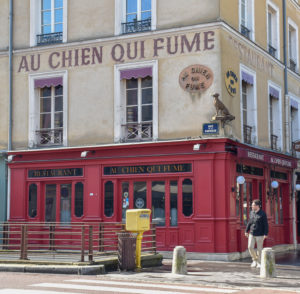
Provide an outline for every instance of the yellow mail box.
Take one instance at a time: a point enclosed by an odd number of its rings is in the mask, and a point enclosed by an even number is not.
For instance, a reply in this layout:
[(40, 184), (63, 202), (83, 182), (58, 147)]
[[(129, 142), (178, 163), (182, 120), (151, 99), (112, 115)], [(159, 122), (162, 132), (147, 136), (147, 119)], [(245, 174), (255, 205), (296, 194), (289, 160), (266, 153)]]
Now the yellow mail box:
[(150, 230), (150, 218), (151, 210), (149, 209), (128, 209), (126, 212), (126, 230), (129, 231), (138, 232)]

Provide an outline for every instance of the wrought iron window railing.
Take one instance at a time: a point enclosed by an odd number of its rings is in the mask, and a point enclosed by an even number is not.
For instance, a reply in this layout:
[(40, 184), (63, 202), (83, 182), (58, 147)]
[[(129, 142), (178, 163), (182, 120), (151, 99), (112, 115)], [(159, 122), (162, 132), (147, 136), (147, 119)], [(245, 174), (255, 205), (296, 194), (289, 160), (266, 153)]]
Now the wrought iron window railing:
[(296, 62), (292, 59), (290, 59), (290, 62), (289, 67), (292, 71), (296, 72), (296, 68), (297, 66)]
[(151, 140), (153, 137), (153, 127), (152, 122), (149, 122), (145, 123), (129, 123), (122, 125), (123, 135), (122, 141), (128, 142), (129, 141), (134, 141)]
[(250, 39), (250, 36), (251, 30), (246, 27), (247, 26), (241, 25), (241, 34), (245, 36), (246, 38)]
[(252, 137), (252, 127), (247, 125), (243, 125), (244, 137), (244, 143), (248, 144), (252, 144), (251, 135)]
[(58, 145), (62, 145), (63, 143), (63, 129), (49, 129), (45, 130), (36, 130), (36, 146), (41, 147)]
[(127, 34), (139, 32), (147, 31), (151, 30), (151, 18), (149, 18), (144, 20), (131, 22), (123, 23), (122, 24), (122, 30), (123, 34)]
[(273, 134), (271, 134), (271, 149), (274, 150), (278, 150), (278, 136)]
[(273, 46), (269, 44), (268, 46), (268, 50), (269, 54), (273, 56), (273, 57), (277, 57), (276, 56), (277, 49), (273, 47)]
[(54, 32), (56, 33), (45, 34), (41, 34), (37, 35), (37, 45), (45, 45), (57, 43), (62, 43), (63, 37), (63, 33), (61, 32)]

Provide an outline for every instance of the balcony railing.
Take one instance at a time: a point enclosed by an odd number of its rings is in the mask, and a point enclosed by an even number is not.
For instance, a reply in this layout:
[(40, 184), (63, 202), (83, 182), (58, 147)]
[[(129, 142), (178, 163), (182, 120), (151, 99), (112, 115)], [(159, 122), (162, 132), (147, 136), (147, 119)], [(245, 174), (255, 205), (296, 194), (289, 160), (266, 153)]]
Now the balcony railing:
[(241, 26), (241, 34), (245, 36), (246, 38), (250, 39), (250, 32), (251, 34), (250, 28), (249, 30), (246, 26), (242, 25)]
[(149, 123), (129, 123), (122, 125), (123, 133), (123, 141), (127, 142), (128, 141), (137, 141), (148, 140), (152, 139), (153, 135), (153, 129), (152, 122), (147, 122)]
[(63, 130), (61, 129), (49, 129), (45, 130), (38, 130), (34, 133), (36, 133), (36, 146), (41, 147), (51, 146), (58, 145), (62, 145), (63, 141)]
[(45, 45), (57, 43), (62, 43), (63, 37), (63, 33), (61, 32), (54, 32), (56, 33), (44, 34), (37, 35), (37, 45)]
[(271, 149), (274, 150), (278, 150), (278, 136), (273, 134), (271, 134)]
[(290, 59), (290, 64), (289, 68), (293, 71), (296, 72), (297, 65), (295, 61), (292, 59)]
[(269, 54), (273, 56), (273, 57), (277, 57), (276, 56), (277, 49), (273, 47), (273, 46), (269, 44), (268, 46), (268, 50)]
[(139, 32), (147, 31), (151, 30), (151, 18), (149, 18), (145, 20), (131, 22), (123, 23), (122, 24), (122, 30), (123, 34), (127, 34)]
[(252, 127), (247, 125), (243, 125), (244, 137), (244, 143), (248, 144), (252, 144), (251, 138), (252, 134)]

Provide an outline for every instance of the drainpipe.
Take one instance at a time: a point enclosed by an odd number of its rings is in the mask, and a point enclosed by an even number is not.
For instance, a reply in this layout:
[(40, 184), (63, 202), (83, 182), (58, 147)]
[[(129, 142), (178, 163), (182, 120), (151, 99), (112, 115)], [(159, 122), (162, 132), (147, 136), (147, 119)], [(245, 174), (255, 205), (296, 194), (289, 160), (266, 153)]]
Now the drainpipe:
[(9, 125), (8, 144), (8, 150), (9, 152), (12, 148), (12, 98), (13, 90), (12, 86), (13, 74), (13, 63), (12, 59), (13, 51), (13, 0), (10, 0), (9, 5)]
[[(286, 109), (285, 118), (285, 125), (286, 145), (286, 150), (288, 153), (291, 149), (290, 142), (289, 119), (290, 115), (290, 108), (288, 90), (288, 71), (287, 48), (287, 27), (286, 0), (283, 0), (283, 8), (282, 6), (283, 12), (283, 39), (284, 45), (283, 43), (284, 57), (284, 82), (285, 104), (285, 111)], [(293, 196), (292, 199), (292, 210), (293, 232), (293, 242), (295, 250), (297, 248), (296, 221), (296, 208), (295, 193), (296, 175), (295, 170), (293, 170), (292, 183), (292, 190), (291, 192)]]
[[(13, 52), (13, 0), (9, 0), (9, 120), (8, 141), (8, 151), (12, 151), (12, 105), (13, 85), (12, 87), (13, 81), (13, 62), (12, 58)], [(10, 173), (10, 169), (8, 166), (7, 183), (7, 221), (10, 217), (10, 188), (11, 180)]]

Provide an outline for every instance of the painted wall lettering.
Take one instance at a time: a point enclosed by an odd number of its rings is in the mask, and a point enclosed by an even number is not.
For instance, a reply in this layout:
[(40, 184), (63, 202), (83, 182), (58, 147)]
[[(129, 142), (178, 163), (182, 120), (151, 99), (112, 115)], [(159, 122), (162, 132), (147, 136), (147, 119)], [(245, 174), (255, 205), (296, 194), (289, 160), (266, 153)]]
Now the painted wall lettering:
[[(55, 51), (48, 53), (20, 56), (18, 72), (24, 72), (37, 71), (40, 69), (41, 65), (47, 63), (51, 69), (56, 69), (83, 66), (98, 65), (103, 63), (104, 50), (108, 53), (104, 56), (110, 56), (111, 60), (117, 63), (122, 63), (130, 61), (163, 56), (168, 55), (183, 54), (211, 50), (215, 48), (215, 31), (208, 31), (206, 32), (199, 32), (189, 35), (174, 35), (147, 40), (141, 40), (122, 43), (117, 43), (112, 45), (69, 49), (60, 51)], [(145, 51), (145, 45), (148, 41), (152, 42)]]

